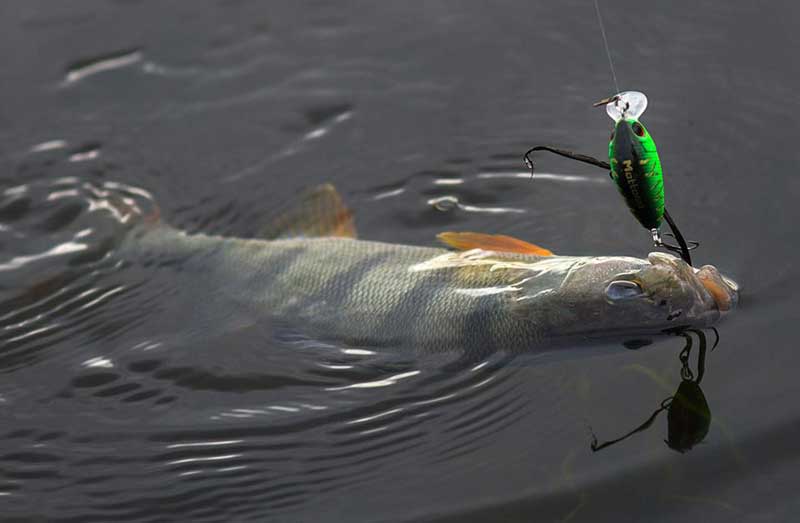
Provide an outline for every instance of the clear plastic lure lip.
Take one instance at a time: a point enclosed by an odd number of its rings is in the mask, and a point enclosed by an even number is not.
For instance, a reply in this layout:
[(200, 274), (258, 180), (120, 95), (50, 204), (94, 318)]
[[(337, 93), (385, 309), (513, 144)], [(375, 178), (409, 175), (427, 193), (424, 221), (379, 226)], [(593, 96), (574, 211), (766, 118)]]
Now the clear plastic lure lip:
[(624, 91), (613, 96), (602, 100), (594, 104), (595, 107), (605, 105), (607, 113), (612, 120), (616, 123), (622, 119), (637, 119), (643, 114), (647, 107), (648, 103), (647, 97), (644, 93), (636, 91)]

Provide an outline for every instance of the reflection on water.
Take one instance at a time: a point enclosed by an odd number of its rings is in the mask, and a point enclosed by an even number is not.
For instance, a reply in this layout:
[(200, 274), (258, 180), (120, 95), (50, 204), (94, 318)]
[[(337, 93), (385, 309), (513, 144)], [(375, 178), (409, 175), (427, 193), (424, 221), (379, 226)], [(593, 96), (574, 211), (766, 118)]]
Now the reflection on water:
[[(637, 433), (649, 429), (663, 411), (667, 411), (668, 435), (665, 441), (668, 447), (682, 453), (688, 451), (706, 437), (711, 423), (711, 412), (700, 384), (705, 374), (705, 361), (707, 353), (707, 342), (705, 332), (697, 330), (675, 333), (684, 337), (687, 343), (680, 353), (681, 368), (680, 372), (681, 382), (674, 394), (661, 401), (659, 408), (654, 411), (646, 421), (623, 436), (599, 444), (596, 436), (592, 434), (591, 450), (598, 451), (618, 443)], [(691, 370), (689, 360), (693, 345), (690, 333), (696, 334), (699, 342), (697, 361), (697, 375)], [(711, 350), (713, 351), (719, 341), (719, 335), (716, 329), (712, 329), (717, 338)]]

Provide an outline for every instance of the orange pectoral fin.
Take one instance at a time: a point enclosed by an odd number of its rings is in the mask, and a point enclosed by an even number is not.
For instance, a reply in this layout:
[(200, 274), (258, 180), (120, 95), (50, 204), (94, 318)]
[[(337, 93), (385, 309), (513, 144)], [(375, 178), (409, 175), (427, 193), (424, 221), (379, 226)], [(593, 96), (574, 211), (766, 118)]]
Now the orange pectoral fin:
[(510, 236), (486, 234), (469, 232), (444, 232), (437, 235), (438, 239), (447, 245), (455, 249), (464, 251), (478, 248), (479, 249), (500, 252), (506, 252), (542, 256), (551, 256), (554, 254), (549, 250), (536, 245)]

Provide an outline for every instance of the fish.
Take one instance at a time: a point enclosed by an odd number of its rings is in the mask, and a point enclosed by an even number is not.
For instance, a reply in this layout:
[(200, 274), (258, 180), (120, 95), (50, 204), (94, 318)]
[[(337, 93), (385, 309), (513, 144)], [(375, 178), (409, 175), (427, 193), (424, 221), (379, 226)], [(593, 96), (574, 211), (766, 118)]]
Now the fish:
[(738, 285), (709, 264), (696, 269), (671, 254), (653, 252), (645, 259), (626, 256), (562, 256), (525, 241), (507, 236), (466, 232), (446, 232), (438, 235), (443, 247), (407, 245), (357, 239), (353, 216), (334, 187), (327, 184), (308, 191), (295, 206), (282, 213), (256, 238), (234, 238), (203, 234), (188, 234), (156, 219), (142, 221), (131, 229), (116, 251), (129, 260), (158, 259), (160, 267), (175, 267), (192, 278), (182, 285), (187, 307), (206, 311), (209, 319), (222, 310), (228, 315), (291, 322), (313, 336), (354, 347), (379, 348), (407, 348), (420, 353), (459, 351), (478, 354), (493, 351), (522, 352), (540, 350), (562, 343), (661, 332), (672, 329), (710, 327), (735, 308), (738, 301)]

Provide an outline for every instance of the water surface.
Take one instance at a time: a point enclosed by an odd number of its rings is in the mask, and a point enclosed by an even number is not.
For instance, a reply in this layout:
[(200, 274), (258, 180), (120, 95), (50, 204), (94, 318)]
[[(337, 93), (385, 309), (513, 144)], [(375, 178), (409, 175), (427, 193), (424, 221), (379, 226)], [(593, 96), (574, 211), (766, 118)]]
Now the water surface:
[(797, 278), (797, 114), (796, 3), (780, 1), (766, 9), (749, 2), (601, 2), (620, 88), (646, 91), (651, 103), (643, 119), (659, 145), (670, 209), (686, 236), (702, 241), (695, 264), (712, 263), (743, 285), (740, 310), (720, 326), (721, 345), (708, 357), (703, 386), (714, 419), (704, 442), (683, 455), (667, 447), (667, 418), (623, 443), (593, 454), (590, 429), (602, 439), (621, 435), (643, 421), (680, 383), (682, 337), (662, 340), (638, 350), (591, 350), (570, 358), (494, 355), (478, 363), (449, 356), (422, 358), (330, 345), (277, 325), (238, 325), (229, 310), (201, 324), (174, 305), (196, 276), (151, 258), (132, 265), (114, 258), (115, 243), (132, 220), (155, 216), (187, 231), (255, 238), (277, 209), (305, 187), (331, 181), (354, 209), (361, 238), (429, 246), (443, 229), (477, 230), (515, 235), (564, 254), (647, 254), (649, 237), (630, 216), (603, 172), (555, 157), (541, 157), (542, 175), (531, 181), (519, 157), (529, 145), (548, 143), (603, 157), (611, 121), (590, 103), (612, 94), (613, 86), (592, 2), (412, 3), (268, 3), (231, 1), (185, 3), (19, 1), (0, 5), (2, 102), (0, 121), (0, 508), (7, 519), (57, 521), (738, 521), (787, 520), (797, 511), (795, 462), (800, 426), (795, 335)]

